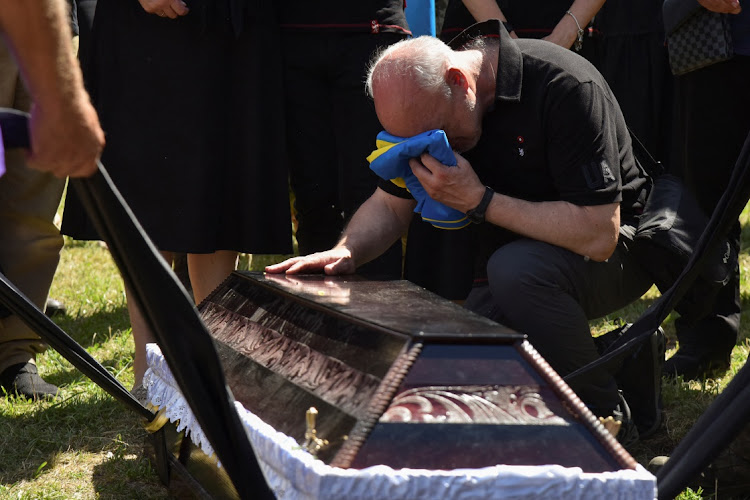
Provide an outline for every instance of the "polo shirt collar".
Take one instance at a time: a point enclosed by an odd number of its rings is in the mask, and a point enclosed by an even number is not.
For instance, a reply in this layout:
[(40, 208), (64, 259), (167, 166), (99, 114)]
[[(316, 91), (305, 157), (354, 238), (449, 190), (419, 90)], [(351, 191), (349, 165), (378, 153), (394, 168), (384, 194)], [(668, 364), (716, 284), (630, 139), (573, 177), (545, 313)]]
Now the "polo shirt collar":
[(499, 50), (495, 97), (496, 101), (513, 102), (520, 102), (521, 94), (523, 66), (522, 54), (518, 46), (502, 26), (499, 20), (493, 19), (481, 23), (477, 23), (467, 28), (449, 42), (449, 46), (457, 50), (474, 39), (482, 37), (499, 39)]

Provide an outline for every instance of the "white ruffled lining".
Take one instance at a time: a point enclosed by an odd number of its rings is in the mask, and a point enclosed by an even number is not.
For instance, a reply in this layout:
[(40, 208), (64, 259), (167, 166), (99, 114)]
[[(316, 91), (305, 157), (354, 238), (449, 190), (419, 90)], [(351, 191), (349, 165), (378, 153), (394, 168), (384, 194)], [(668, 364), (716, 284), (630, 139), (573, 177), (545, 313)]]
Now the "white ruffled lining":
[[(657, 497), (656, 478), (640, 465), (637, 469), (600, 473), (585, 473), (579, 468), (568, 468), (557, 465), (539, 466), (509, 466), (501, 465), (476, 469), (435, 470), (409, 469), (395, 470), (386, 466), (376, 466), (359, 470), (330, 467), (305, 451), (290, 437), (277, 431), (246, 409), (238, 402), (234, 402), (269, 485), (279, 499), (290, 500), (432, 500), (439, 498), (458, 500), (517, 499), (540, 499), (559, 498), (572, 499), (651, 500)], [(177, 422), (178, 431), (184, 430), (194, 443), (210, 456), (214, 451), (182, 395), (157, 344), (147, 344), (148, 370), (144, 379), (149, 401), (156, 406), (165, 408), (166, 415), (171, 422)]]

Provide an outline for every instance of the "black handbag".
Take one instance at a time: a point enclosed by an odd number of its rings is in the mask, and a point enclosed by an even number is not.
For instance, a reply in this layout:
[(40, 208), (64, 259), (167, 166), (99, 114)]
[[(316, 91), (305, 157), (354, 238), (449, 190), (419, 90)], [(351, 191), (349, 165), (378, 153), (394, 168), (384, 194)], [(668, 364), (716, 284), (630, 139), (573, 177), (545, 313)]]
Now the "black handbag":
[(681, 75), (732, 58), (734, 54), (731, 33), (731, 28), (728, 15), (710, 11), (704, 8), (694, 0), (665, 0), (663, 4), (663, 16), (671, 71), (675, 75)]
[[(685, 268), (695, 250), (696, 245), (707, 225), (709, 218), (703, 211), (694, 197), (685, 187), (679, 178), (670, 174), (661, 173), (661, 164), (655, 160), (631, 131), (634, 156), (641, 167), (655, 179), (652, 188), (640, 218), (634, 238), (632, 251), (639, 263), (649, 274), (662, 293), (671, 287)], [(736, 250), (725, 236), (708, 256), (692, 286), (675, 306), (675, 310), (683, 317), (698, 317), (707, 312), (719, 290), (728, 282), (738, 263), (738, 256)]]

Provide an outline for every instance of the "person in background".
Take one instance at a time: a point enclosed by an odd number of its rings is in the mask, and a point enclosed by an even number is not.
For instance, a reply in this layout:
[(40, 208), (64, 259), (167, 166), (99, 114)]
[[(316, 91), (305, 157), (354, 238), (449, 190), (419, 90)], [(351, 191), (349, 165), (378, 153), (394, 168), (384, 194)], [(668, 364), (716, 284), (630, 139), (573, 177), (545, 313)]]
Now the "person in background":
[[(278, 21), (281, 31), (280, 57), (283, 62), (287, 155), (297, 226), (296, 237), (300, 253), (305, 254), (328, 249), (338, 241), (345, 223), (359, 206), (372, 194), (377, 184), (377, 177), (369, 168), (366, 158), (373, 147), (380, 128), (374, 108), (363, 87), (368, 62), (373, 52), (410, 36), (402, 0), (335, 0), (322, 4), (305, 0), (278, 1)], [(397, 242), (382, 256), (359, 271), (366, 276), (397, 279), (401, 277), (402, 257), (401, 243)]]
[(674, 78), (670, 70), (667, 51), (664, 43), (665, 35), (662, 14), (662, 0), (608, 0), (596, 15), (594, 26), (599, 35), (599, 55), (596, 65), (612, 89), (624, 114), (627, 124), (653, 157), (667, 166), (671, 164), (670, 155), (673, 121)]
[[(58, 262), (63, 240), (53, 222), (63, 190), (66, 176), (87, 176), (95, 171), (97, 160), (104, 144), (104, 137), (95, 111), (83, 86), (80, 69), (75, 58), (71, 32), (64, 0), (42, 0), (31, 2), (0, 0), (0, 29), (5, 43), (0, 46), (0, 105), (30, 112), (31, 152), (11, 151), (6, 152), (6, 171), (0, 180), (0, 268), (38, 307), (43, 309)], [(35, 362), (36, 355), (47, 348), (41, 339), (16, 316), (6, 315), (0, 321), (0, 383), (4, 392), (34, 399), (54, 397), (59, 389), (39, 376)]]
[[(274, 2), (150, 0), (130, 1), (98, 0), (85, 79), (109, 140), (101, 158), (114, 182), (147, 233), (169, 263), (174, 253), (188, 253), (188, 266), (194, 299), (198, 304), (235, 269), (238, 253), (292, 254), (291, 220), (288, 197), (288, 173), (278, 154), (284, 150), (282, 98), (277, 78), (281, 73), (281, 60), (266, 49), (280, 44)], [(130, 293), (126, 290), (135, 345), (134, 391), (139, 390), (146, 369), (145, 346), (154, 339)], [(66, 200), (62, 232), (78, 239), (100, 239), (76, 203)]]
[[(681, 177), (707, 215), (711, 214), (725, 190), (742, 146), (750, 131), (750, 93), (747, 86), (750, 81), (750, 7), (737, 0), (700, 0), (700, 4), (708, 10), (729, 14), (735, 57), (676, 77), (674, 135), (670, 164), (671, 171)], [(722, 288), (714, 302), (711, 313), (700, 319), (689, 321), (679, 318), (674, 322), (680, 348), (665, 362), (664, 373), (669, 376), (681, 376), (688, 380), (724, 373), (730, 365), (732, 351), (738, 339), (741, 312), (739, 266), (727, 285)], [(739, 254), (741, 226), (738, 221), (731, 230), (729, 239)]]
[[(506, 23), (506, 29), (510, 28), (511, 36), (523, 38), (537, 38), (546, 40), (566, 48), (582, 52), (585, 46), (590, 45), (591, 33), (586, 29), (606, 0), (551, 0), (449, 0), (440, 32), (442, 39), (447, 40), (475, 22), (491, 19), (498, 19)], [(581, 54), (588, 58), (593, 52), (588, 50)]]

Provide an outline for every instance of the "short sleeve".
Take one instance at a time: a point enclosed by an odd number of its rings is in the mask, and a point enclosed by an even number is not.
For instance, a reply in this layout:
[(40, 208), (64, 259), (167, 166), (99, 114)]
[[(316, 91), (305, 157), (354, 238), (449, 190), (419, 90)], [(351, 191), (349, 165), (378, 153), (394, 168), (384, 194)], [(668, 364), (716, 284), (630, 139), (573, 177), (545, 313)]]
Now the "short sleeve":
[(414, 199), (413, 197), (407, 189), (399, 186), (389, 180), (379, 179), (378, 186), (379, 188), (387, 193), (400, 198), (407, 199)]
[(579, 205), (602, 205), (622, 201), (622, 190), (619, 147), (617, 129), (620, 116), (619, 108), (609, 92), (596, 83), (591, 82), (577, 82), (550, 99), (546, 118), (547, 128), (547, 159), (553, 180), (562, 200)]

